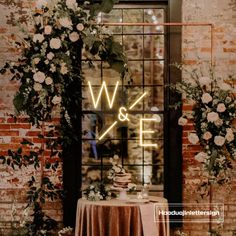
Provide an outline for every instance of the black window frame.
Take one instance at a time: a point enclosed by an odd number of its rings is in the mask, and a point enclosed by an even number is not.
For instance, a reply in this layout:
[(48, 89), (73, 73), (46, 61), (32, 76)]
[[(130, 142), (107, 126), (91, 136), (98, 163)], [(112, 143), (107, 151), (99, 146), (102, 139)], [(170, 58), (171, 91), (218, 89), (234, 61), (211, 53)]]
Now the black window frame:
[[(164, 129), (166, 130), (164, 138), (165, 142), (164, 154), (165, 158), (164, 167), (164, 195), (168, 200), (169, 203), (182, 203), (182, 130), (178, 125), (177, 121), (181, 114), (181, 109), (177, 110), (172, 110), (168, 107), (181, 99), (181, 98), (177, 96), (166, 87), (165, 90), (165, 109), (167, 109), (164, 120), (165, 120)], [(65, 197), (63, 201), (63, 220), (65, 225), (75, 226), (76, 209), (77, 201), (81, 194), (81, 175), (82, 151), (81, 136), (76, 144), (74, 144), (66, 150), (64, 150), (63, 167), (63, 181), (65, 192)], [(169, 66), (172, 63), (177, 62), (181, 62), (181, 27), (169, 26), (167, 29), (168, 38), (166, 42), (168, 54), (166, 75), (166, 84), (174, 83), (181, 80), (181, 73), (173, 67)], [(167, 7), (167, 22), (181, 22), (181, 0), (161, 0), (163, 1), (156, 0), (144, 1), (138, 0), (134, 1), (130, 0), (131, 1), (120, 1), (119, 4), (136, 4), (141, 5), (152, 4), (162, 5)], [(82, 130), (81, 124), (81, 120), (78, 120), (78, 129)], [(172, 224), (172, 226), (179, 226), (179, 224)]]

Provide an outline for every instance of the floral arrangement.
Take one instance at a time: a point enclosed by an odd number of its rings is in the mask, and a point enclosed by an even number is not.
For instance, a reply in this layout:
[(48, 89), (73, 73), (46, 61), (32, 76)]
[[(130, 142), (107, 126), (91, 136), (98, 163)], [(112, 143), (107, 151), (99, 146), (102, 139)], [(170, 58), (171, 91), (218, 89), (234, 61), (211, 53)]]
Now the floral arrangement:
[(59, 231), (58, 232), (58, 236), (68, 235), (72, 235), (73, 229), (73, 227), (72, 229), (69, 225), (68, 227), (66, 227), (62, 229)]
[[(84, 58), (90, 61), (96, 56), (108, 62), (112, 68), (120, 72), (124, 76), (126, 69), (126, 59), (123, 53), (122, 47), (119, 43), (114, 41), (106, 28), (100, 25), (96, 24), (96, 15), (100, 11), (109, 12), (113, 6), (113, 1), (103, 0), (102, 5), (90, 5), (90, 3), (85, 1), (84, 4), (79, 6), (76, 0), (63, 0), (41, 1), (40, 6), (32, 17), (28, 16), (27, 22), (33, 22), (33, 24), (27, 25), (23, 31), (25, 37), (9, 42), (23, 54), (17, 61), (11, 62), (7, 62), (0, 71), (3, 75), (7, 70), (13, 74), (12, 80), (20, 80), (20, 87), (18, 92), (15, 97), (14, 102), (15, 107), (18, 112), (26, 112), (30, 117), (30, 121), (37, 124), (40, 121), (50, 120), (54, 110), (60, 106), (62, 115), (67, 117), (68, 124), (71, 118), (67, 108), (68, 102), (66, 91), (69, 85), (75, 82), (74, 80), (82, 82), (83, 78), (81, 72), (81, 64), (82, 48)], [(77, 97), (82, 97), (75, 91)]]
[(113, 180), (117, 173), (118, 174), (122, 174), (126, 173), (126, 171), (120, 163), (119, 165), (119, 157), (118, 155), (114, 155), (114, 157), (109, 160), (112, 165), (112, 167), (109, 171), (108, 175), (108, 179), (109, 179)]
[[(16, 19), (18, 14), (14, 14), (19, 4), (12, 0), (11, 8), (11, 22), (15, 19), (12, 25), (18, 25), (22, 31), (17, 35), (13, 33), (6, 40), (15, 51), (17, 56), (11, 61), (7, 60), (4, 66), (0, 69), (0, 73), (10, 77), (9, 80), (17, 80), (19, 87), (13, 101), (17, 114), (22, 114), (28, 118), (29, 122), (42, 130), (38, 137), (43, 141), (47, 139), (45, 148), (51, 149), (50, 157), (57, 156), (62, 159), (62, 150), (70, 150), (70, 154), (76, 151), (71, 146), (76, 145), (81, 134), (80, 121), (81, 115), (80, 111), (82, 98), (81, 89), (83, 78), (81, 66), (83, 58), (90, 66), (94, 58), (103, 60), (109, 64), (111, 68), (119, 72), (122, 78), (128, 75), (127, 60), (123, 52), (122, 45), (114, 40), (105, 27), (96, 23), (96, 17), (100, 12), (107, 13), (111, 11), (116, 0), (103, 0), (98, 3), (91, 3), (83, 0), (80, 6), (76, 0), (38, 0), (36, 4), (37, 8), (24, 11), (20, 8), (21, 15)], [(42, 206), (48, 199), (52, 201), (61, 196), (61, 183), (57, 185), (53, 184), (50, 178), (42, 175), (39, 185), (34, 176), (28, 181), (29, 190), (27, 194), (28, 206), (33, 206), (32, 220), (27, 223), (26, 227), (30, 235), (41, 235), (42, 231), (47, 233), (56, 227), (56, 222), (44, 214)], [(26, 154), (20, 145), (17, 151), (9, 150), (7, 156), (0, 156), (0, 162), (15, 169), (15, 166), (32, 166), (36, 169), (40, 167), (40, 157), (44, 152), (43, 148)], [(50, 121), (55, 115), (59, 116), (60, 111), (60, 124), (51, 125), (48, 134), (44, 134), (44, 121)], [(57, 158), (53, 158), (41, 168), (56, 171), (59, 165)], [(22, 145), (32, 146), (35, 144), (23, 139)], [(63, 153), (63, 158), (67, 158), (67, 152)], [(29, 2), (31, 8), (33, 3)]]
[(112, 193), (110, 192), (110, 188), (106, 186), (102, 183), (100, 183), (93, 185), (89, 185), (89, 187), (82, 191), (82, 198), (85, 199), (92, 201), (109, 200), (113, 197)]
[(233, 126), (233, 122), (236, 116), (236, 103), (233, 91), (233, 85), (232, 80), (234, 79), (230, 76), (224, 80), (224, 79), (216, 77), (212, 69), (210, 71), (209, 75), (205, 76), (195, 70), (191, 72), (187, 71), (183, 66), (177, 64), (177, 67), (189, 75), (189, 79), (185, 79), (174, 86), (177, 92), (181, 93), (185, 101), (190, 102), (193, 106), (192, 112), (184, 112), (178, 121), (179, 125), (185, 126), (190, 120), (193, 121), (196, 132), (192, 132), (188, 134), (188, 139), (191, 144), (199, 144), (203, 147), (202, 151), (195, 155), (195, 159), (203, 164), (209, 175), (219, 183), (224, 182), (227, 178), (227, 171), (232, 168), (231, 160), (235, 160), (236, 154), (236, 142), (235, 129)]

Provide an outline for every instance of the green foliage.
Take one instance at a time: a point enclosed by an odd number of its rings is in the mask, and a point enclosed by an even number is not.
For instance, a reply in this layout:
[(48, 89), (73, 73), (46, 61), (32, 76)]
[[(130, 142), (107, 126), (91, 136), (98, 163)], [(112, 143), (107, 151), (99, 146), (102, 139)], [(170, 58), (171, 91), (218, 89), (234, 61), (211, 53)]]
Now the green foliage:
[(33, 215), (32, 213), (33, 220), (32, 222), (26, 223), (27, 231), (27, 235), (32, 236), (43, 236), (47, 235), (48, 236), (53, 235), (53, 234), (49, 232), (53, 230), (57, 227), (57, 222), (48, 216), (43, 212), (42, 208), (39, 203), (35, 202), (33, 208)]
[[(60, 110), (61, 119), (60, 126), (52, 127), (50, 131), (46, 133), (39, 134), (39, 138), (46, 143), (46, 148), (50, 150), (50, 157), (45, 160), (44, 167), (40, 161), (46, 151), (41, 148), (37, 151), (33, 151), (33, 143), (25, 139), (22, 142), (20, 147), (16, 150), (9, 150), (6, 156), (0, 156), (0, 160), (2, 164), (9, 166), (13, 169), (32, 166), (36, 169), (40, 167), (56, 173), (62, 156), (62, 149), (68, 148), (72, 144), (78, 142), (81, 130), (79, 129), (78, 122), (81, 115), (78, 111), (80, 110), (82, 98), (81, 91), (81, 84), (83, 80), (81, 69), (81, 53), (85, 51), (86, 60), (91, 64), (94, 57), (99, 57), (110, 65), (111, 68), (119, 72), (122, 77), (126, 78), (128, 74), (127, 60), (124, 54), (122, 46), (118, 43), (108, 34), (106, 29), (102, 26), (95, 24), (97, 13), (102, 12), (107, 13), (112, 10), (113, 6), (118, 0), (103, 0), (102, 2), (89, 5), (87, 3), (78, 7), (77, 3), (69, 6), (67, 0), (62, 0), (53, 5), (53, 1), (49, 1), (47, 6), (44, 6), (31, 15), (24, 16), (27, 22), (31, 24), (30, 29), (23, 29), (24, 35), (24, 39), (14, 41), (15, 47), (21, 49), (22, 53), (21, 57), (15, 62), (7, 62), (0, 70), (1, 74), (11, 73), (10, 80), (17, 80), (20, 85), (13, 101), (17, 114), (24, 114), (28, 115), (30, 123), (35, 124), (42, 129), (42, 122), (47, 121), (51, 121), (52, 113), (56, 110)], [(62, 197), (62, 186), (52, 182), (49, 176), (42, 176), (38, 181), (33, 175), (28, 182), (27, 200), (29, 208), (33, 207), (33, 221), (27, 223), (28, 235), (50, 235), (49, 232), (56, 227), (56, 222), (43, 213), (42, 207), (45, 202), (54, 200)], [(102, 192), (106, 191), (100, 185)], [(28, 147), (27, 151), (23, 148)]]
[(209, 73), (204, 75), (196, 69), (189, 71), (185, 69), (182, 65), (176, 65), (179, 69), (183, 71), (186, 78), (185, 78), (171, 88), (183, 95), (185, 102), (190, 102), (193, 106), (192, 112), (183, 112), (182, 116), (179, 120), (180, 125), (186, 125), (188, 120), (194, 123), (195, 133), (191, 132), (188, 137), (190, 143), (195, 144), (199, 143), (203, 148), (203, 150), (195, 155), (195, 159), (203, 164), (207, 173), (219, 184), (222, 184), (228, 182), (229, 176), (228, 171), (233, 168), (231, 161), (236, 159), (236, 134), (233, 126), (233, 122), (236, 117), (236, 106), (235, 97), (233, 92), (234, 86), (232, 81), (234, 77), (230, 76), (224, 79), (215, 75), (214, 68), (210, 68)]
[(90, 6), (90, 14), (92, 18), (96, 17), (100, 12), (109, 13), (113, 8), (114, 4), (119, 2), (119, 0), (104, 0), (99, 4), (100, 3), (96, 3)]

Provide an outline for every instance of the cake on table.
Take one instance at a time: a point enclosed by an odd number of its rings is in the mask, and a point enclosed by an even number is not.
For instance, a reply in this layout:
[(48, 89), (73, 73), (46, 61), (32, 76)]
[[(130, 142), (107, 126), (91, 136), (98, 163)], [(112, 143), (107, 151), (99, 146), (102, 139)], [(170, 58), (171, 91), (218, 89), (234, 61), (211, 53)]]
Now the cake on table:
[(116, 173), (114, 178), (113, 181), (113, 186), (116, 188), (127, 188), (129, 183), (131, 183), (131, 174), (129, 173)]

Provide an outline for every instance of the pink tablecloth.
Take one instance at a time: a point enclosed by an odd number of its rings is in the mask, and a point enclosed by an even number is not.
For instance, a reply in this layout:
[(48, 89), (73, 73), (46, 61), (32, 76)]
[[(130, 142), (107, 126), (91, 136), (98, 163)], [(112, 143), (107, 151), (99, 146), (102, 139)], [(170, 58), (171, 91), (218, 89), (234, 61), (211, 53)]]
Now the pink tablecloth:
[(167, 210), (168, 206), (166, 199), (157, 197), (152, 197), (150, 203), (132, 203), (121, 200), (115, 199), (107, 201), (91, 201), (78, 199), (77, 210), (75, 236), (169, 236), (169, 224), (168, 219), (165, 215), (166, 218), (160, 221), (155, 222), (154, 215), (155, 210), (157, 210), (155, 206), (154, 207), (155, 202), (164, 203), (160, 205), (162, 209)]

